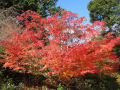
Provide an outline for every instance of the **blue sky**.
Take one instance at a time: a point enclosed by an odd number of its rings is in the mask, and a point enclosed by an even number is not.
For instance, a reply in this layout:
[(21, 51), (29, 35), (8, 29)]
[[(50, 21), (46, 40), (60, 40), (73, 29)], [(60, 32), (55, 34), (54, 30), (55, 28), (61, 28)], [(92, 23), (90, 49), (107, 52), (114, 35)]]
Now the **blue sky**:
[(87, 10), (87, 6), (90, 1), (91, 0), (58, 0), (58, 1), (57, 5), (67, 10), (67, 11), (71, 11), (75, 13), (78, 13), (79, 14), (79, 18), (80, 17), (84, 16), (87, 17), (88, 23), (90, 18), (89, 17), (89, 11)]

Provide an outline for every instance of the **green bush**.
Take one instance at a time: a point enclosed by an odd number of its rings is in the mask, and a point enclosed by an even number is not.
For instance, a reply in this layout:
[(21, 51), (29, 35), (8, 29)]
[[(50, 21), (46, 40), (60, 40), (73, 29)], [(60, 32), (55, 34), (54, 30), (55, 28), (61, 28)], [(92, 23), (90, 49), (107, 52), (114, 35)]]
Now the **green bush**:
[(86, 74), (88, 75), (77, 77), (79, 78), (73, 78), (69, 84), (69, 86), (71, 89), (72, 90), (118, 90), (120, 87), (118, 83), (116, 82), (116, 78), (109, 75), (102, 74), (101, 76), (100, 76), (96, 74), (92, 75), (93, 74)]

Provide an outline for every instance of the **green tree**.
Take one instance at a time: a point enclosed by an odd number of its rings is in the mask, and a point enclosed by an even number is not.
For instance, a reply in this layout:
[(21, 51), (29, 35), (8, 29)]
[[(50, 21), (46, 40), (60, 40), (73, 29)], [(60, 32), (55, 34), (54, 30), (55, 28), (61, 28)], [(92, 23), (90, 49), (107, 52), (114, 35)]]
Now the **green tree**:
[(56, 7), (56, 4), (58, 0), (0, 0), (0, 6), (1, 10), (3, 8), (8, 8), (12, 6), (18, 9), (21, 14), (23, 12), (21, 11), (31, 10), (39, 13), (41, 16), (46, 17), (52, 15), (56, 13), (60, 13), (63, 9), (59, 7)]
[(91, 23), (92, 22), (93, 22), (97, 20), (100, 21), (105, 21), (106, 22), (108, 27), (111, 28), (112, 28), (113, 25), (119, 25), (120, 23), (120, 0), (91, 0), (88, 5), (88, 9), (90, 12)]

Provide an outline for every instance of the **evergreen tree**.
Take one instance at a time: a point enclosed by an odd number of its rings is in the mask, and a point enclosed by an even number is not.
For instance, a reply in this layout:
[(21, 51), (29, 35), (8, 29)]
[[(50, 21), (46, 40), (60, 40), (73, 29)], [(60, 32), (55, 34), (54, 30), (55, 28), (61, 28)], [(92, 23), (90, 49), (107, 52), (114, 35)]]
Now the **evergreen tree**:
[(90, 12), (91, 23), (92, 22), (93, 22), (97, 20), (100, 21), (105, 21), (106, 22), (108, 27), (111, 28), (114, 26), (112, 25), (117, 25), (117, 27), (120, 23), (120, 2), (119, 4), (120, 0), (91, 0), (88, 5), (88, 9)]
[(24, 11), (31, 10), (37, 12), (42, 16), (45, 17), (52, 15), (56, 13), (60, 13), (63, 9), (59, 7), (56, 7), (56, 4), (58, 0), (0, 0), (0, 6), (1, 10), (3, 8), (7, 9), (5, 8), (8, 8), (12, 6), (20, 10), (19, 11), (21, 14), (23, 10)]

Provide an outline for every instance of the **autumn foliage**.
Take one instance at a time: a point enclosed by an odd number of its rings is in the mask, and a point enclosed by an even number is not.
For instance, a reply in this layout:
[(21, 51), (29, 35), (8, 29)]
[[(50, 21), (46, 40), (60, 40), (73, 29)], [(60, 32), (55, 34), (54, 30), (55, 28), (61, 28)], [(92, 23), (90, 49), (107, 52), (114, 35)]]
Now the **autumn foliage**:
[[(5, 40), (0, 42), (3, 47), (5, 51), (4, 54), (1, 54), (2, 57), (0, 61), (2, 63), (4, 63), (3, 67), (8, 67), (11, 69), (21, 71), (25, 71), (29, 73), (32, 73), (47, 72), (47, 75), (58, 75), (62, 78), (67, 78), (76, 77), (80, 75), (83, 75), (87, 73), (94, 73), (109, 72), (114, 71), (118, 69), (119, 62), (114, 51), (113, 53), (112, 51), (115, 45), (119, 44), (120, 40), (120, 37), (114, 38), (111, 33), (107, 35), (106, 36), (104, 40), (99, 40), (99, 35), (106, 29), (105, 24), (105, 22), (101, 22), (97, 21), (92, 24), (93, 25), (87, 24), (85, 24), (86, 18), (84, 17), (78, 18), (76, 14), (69, 11), (63, 11), (61, 16), (58, 16), (58, 14), (55, 14), (54, 16), (46, 18), (41, 18), (40, 15), (32, 11), (29, 10), (17, 17), (19, 23), (23, 25), (21, 33), (19, 31), (15, 32), (12, 32), (11, 36), (9, 40)], [(95, 39), (93, 41), (93, 38), (97, 38)]]

